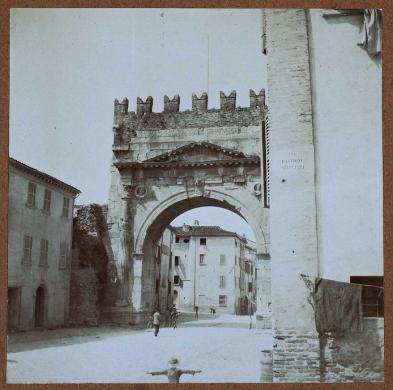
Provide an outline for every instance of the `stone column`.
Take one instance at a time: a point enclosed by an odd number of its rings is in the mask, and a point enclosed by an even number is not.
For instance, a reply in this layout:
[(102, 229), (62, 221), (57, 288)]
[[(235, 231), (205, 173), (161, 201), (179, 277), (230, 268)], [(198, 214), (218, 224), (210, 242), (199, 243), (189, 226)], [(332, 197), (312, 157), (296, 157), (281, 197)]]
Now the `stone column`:
[(134, 312), (141, 311), (143, 307), (142, 298), (142, 282), (143, 260), (143, 254), (133, 254), (132, 269), (132, 286), (131, 290), (132, 298), (132, 307)]
[(316, 217), (314, 152), (308, 41), (306, 10), (286, 9), (270, 9), (265, 11), (266, 30), (267, 69), (271, 167), (270, 226), (272, 278), (272, 304), (274, 328), (273, 366), (274, 374), (274, 382), (315, 382), (320, 380), (319, 367), (319, 339), (315, 327), (314, 312), (308, 301), (309, 293), (300, 275), (304, 274), (314, 277), (318, 272)]
[(270, 318), (271, 312), (269, 303), (271, 303), (271, 268), (270, 259), (263, 258), (267, 255), (262, 256), (258, 254), (257, 257), (257, 266), (258, 270), (257, 281), (257, 308), (256, 315), (260, 316), (264, 318)]
[(118, 225), (118, 232), (119, 236), (116, 260), (116, 266), (119, 280), (116, 301), (116, 306), (128, 306), (130, 303), (130, 287), (129, 289), (130, 281), (130, 247), (131, 243), (130, 236), (130, 229), (131, 229), (128, 210), (129, 209), (128, 200), (129, 199), (123, 198), (123, 214), (117, 223)]

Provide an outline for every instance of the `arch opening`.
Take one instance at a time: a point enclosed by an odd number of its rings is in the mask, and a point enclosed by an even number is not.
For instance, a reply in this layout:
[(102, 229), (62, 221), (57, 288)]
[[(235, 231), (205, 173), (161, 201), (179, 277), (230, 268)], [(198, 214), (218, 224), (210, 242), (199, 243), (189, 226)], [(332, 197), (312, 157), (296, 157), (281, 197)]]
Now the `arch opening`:
[[(199, 196), (180, 200), (171, 204), (152, 219), (145, 233), (138, 236), (144, 238), (142, 249), (143, 256), (142, 277), (143, 281), (142, 302), (143, 309), (158, 308), (165, 312), (173, 304), (181, 311), (195, 311), (206, 312), (213, 310), (218, 313), (243, 314), (253, 314), (256, 310), (256, 285), (255, 281), (257, 254), (265, 250), (267, 242), (260, 223), (252, 225), (248, 222), (246, 209), (237, 203), (210, 197)], [(212, 237), (204, 237), (205, 245), (198, 240), (204, 238), (193, 234), (181, 233), (182, 239), (177, 236), (176, 230), (186, 226), (171, 226), (172, 221), (178, 222), (185, 213), (203, 207), (219, 208), (234, 214), (250, 227), (254, 240), (236, 232), (237, 228), (222, 229), (218, 220), (203, 221), (203, 226), (220, 227), (221, 232), (213, 231)], [(214, 291), (203, 291), (202, 286), (214, 285)]]
[(235, 213), (248, 223), (254, 234), (258, 253), (267, 253), (269, 243), (266, 225), (266, 215), (259, 215), (258, 210), (254, 210), (250, 209), (238, 199), (223, 193), (216, 191), (211, 191), (209, 197), (201, 196), (190, 197), (187, 192), (177, 194), (175, 197), (163, 202), (146, 217), (144, 222), (136, 237), (134, 253), (144, 253), (148, 243), (157, 241), (162, 234), (165, 228), (177, 217), (187, 211), (201, 207), (211, 206), (221, 208)]

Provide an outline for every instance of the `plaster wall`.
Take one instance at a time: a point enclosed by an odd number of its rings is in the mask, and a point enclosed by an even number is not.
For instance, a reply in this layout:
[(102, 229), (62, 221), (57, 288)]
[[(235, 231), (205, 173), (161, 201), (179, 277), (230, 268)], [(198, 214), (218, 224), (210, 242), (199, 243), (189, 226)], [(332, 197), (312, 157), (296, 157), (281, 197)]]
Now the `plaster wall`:
[[(68, 312), (70, 269), (70, 261), (65, 269), (59, 269), (60, 249), (60, 242), (66, 242), (69, 256), (71, 255), (73, 195), (36, 177), (25, 172), (22, 172), (10, 165), (9, 170), (8, 256), (8, 287), (20, 288), (19, 314), (18, 329), (25, 330), (34, 328), (35, 297), (37, 289), (41, 284), (45, 286), (45, 309), (44, 327), (59, 326), (66, 324), (68, 320)], [(33, 241), (32, 246), (31, 264), (24, 264), (22, 260), (25, 234), (31, 236)], [(48, 240), (48, 266), (39, 266), (40, 256), (40, 244), (42, 238)], [(35, 207), (27, 207), (28, 184), (30, 181), (37, 184)], [(50, 214), (42, 211), (45, 188), (52, 192)], [(68, 218), (62, 216), (63, 202), (64, 196), (70, 200), (69, 214)]]
[(319, 273), (321, 277), (348, 282), (351, 275), (383, 275), (383, 197), (382, 166), (382, 71), (381, 57), (370, 57), (365, 50), (358, 45), (363, 18), (362, 14), (354, 14), (350, 16), (328, 16), (338, 11), (328, 10), (309, 10), (310, 53), (315, 154), (316, 158), (316, 182)]

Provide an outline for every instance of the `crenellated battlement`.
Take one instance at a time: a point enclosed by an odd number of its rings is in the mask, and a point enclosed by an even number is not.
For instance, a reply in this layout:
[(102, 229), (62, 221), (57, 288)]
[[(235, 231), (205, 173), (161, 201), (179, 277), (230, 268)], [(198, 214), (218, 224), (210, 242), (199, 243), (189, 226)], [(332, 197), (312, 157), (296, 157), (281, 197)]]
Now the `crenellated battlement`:
[(114, 104), (114, 113), (115, 117), (118, 115), (122, 115), (127, 114), (128, 110), (129, 102), (127, 98), (124, 98), (122, 102), (120, 103), (118, 99), (115, 99)]
[(193, 111), (202, 112), (206, 112), (208, 109), (208, 96), (206, 92), (204, 92), (198, 99), (198, 97), (194, 92), (192, 95), (192, 109)]
[(177, 93), (177, 96), (176, 94), (172, 100), (171, 101), (167, 95), (164, 96), (164, 112), (166, 113), (179, 112), (180, 106), (180, 97)]
[[(192, 95), (192, 111), (197, 112), (205, 112), (216, 111), (216, 109), (208, 109), (208, 96), (205, 91), (199, 98), (194, 92)], [(227, 96), (224, 92), (220, 91), (220, 110), (225, 111), (233, 111), (241, 107), (236, 107), (236, 91), (233, 91)], [(136, 115), (140, 117), (145, 115), (154, 114), (153, 109), (153, 99), (150, 95), (144, 102), (140, 97), (137, 97), (136, 107)], [(163, 113), (180, 113), (180, 97), (177, 93), (171, 100), (167, 95), (164, 95), (164, 108)], [(250, 103), (249, 108), (265, 108), (265, 91), (263, 88), (257, 95), (251, 88), (249, 92)], [(115, 117), (128, 114), (129, 102), (127, 98), (124, 98), (121, 103), (117, 98), (114, 102), (114, 111)], [(188, 112), (191, 110), (186, 110), (183, 112)], [(135, 112), (131, 110), (131, 114)]]
[(259, 107), (261, 108), (265, 107), (265, 90), (263, 89), (257, 94), (253, 91), (255, 90), (250, 89), (249, 91), (250, 101), (250, 107), (255, 108), (255, 107)]
[[(139, 96), (137, 99), (137, 115), (139, 116), (143, 116), (144, 114), (148, 114), (152, 113), (153, 103), (153, 98), (150, 96), (146, 99), (145, 103)], [(115, 113), (116, 111), (116, 100), (115, 102)]]
[(250, 104), (248, 107), (236, 107), (236, 91), (233, 91), (228, 95), (220, 91), (220, 108), (208, 108), (208, 94), (205, 92), (198, 97), (194, 92), (192, 95), (192, 105), (191, 110), (180, 111), (180, 95), (175, 95), (171, 100), (166, 94), (164, 97), (164, 107), (163, 112), (153, 112), (153, 99), (150, 95), (144, 102), (140, 97), (137, 98), (136, 107), (136, 111), (128, 111), (129, 105), (127, 97), (121, 101), (115, 99), (114, 106), (114, 122), (113, 126), (114, 136), (114, 144), (123, 144), (131, 142), (133, 138), (137, 137), (140, 131), (144, 131), (153, 132), (158, 130), (175, 129), (184, 129), (195, 128), (199, 129), (210, 128), (259, 126), (263, 120), (267, 109), (265, 105), (265, 90), (263, 89), (257, 94), (252, 90), (249, 91)]
[(221, 90), (220, 92), (220, 109), (226, 111), (231, 111), (235, 110), (236, 106), (236, 91), (232, 91), (227, 97)]

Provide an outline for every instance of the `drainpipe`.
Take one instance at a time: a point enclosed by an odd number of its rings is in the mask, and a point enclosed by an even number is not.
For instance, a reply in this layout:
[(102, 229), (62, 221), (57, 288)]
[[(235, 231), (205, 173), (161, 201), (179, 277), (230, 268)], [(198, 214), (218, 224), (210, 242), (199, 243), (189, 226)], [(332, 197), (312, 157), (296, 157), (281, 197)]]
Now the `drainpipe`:
[(193, 301), (194, 311), (195, 312), (196, 290), (196, 237), (193, 237), (194, 249), (194, 290), (194, 297)]

